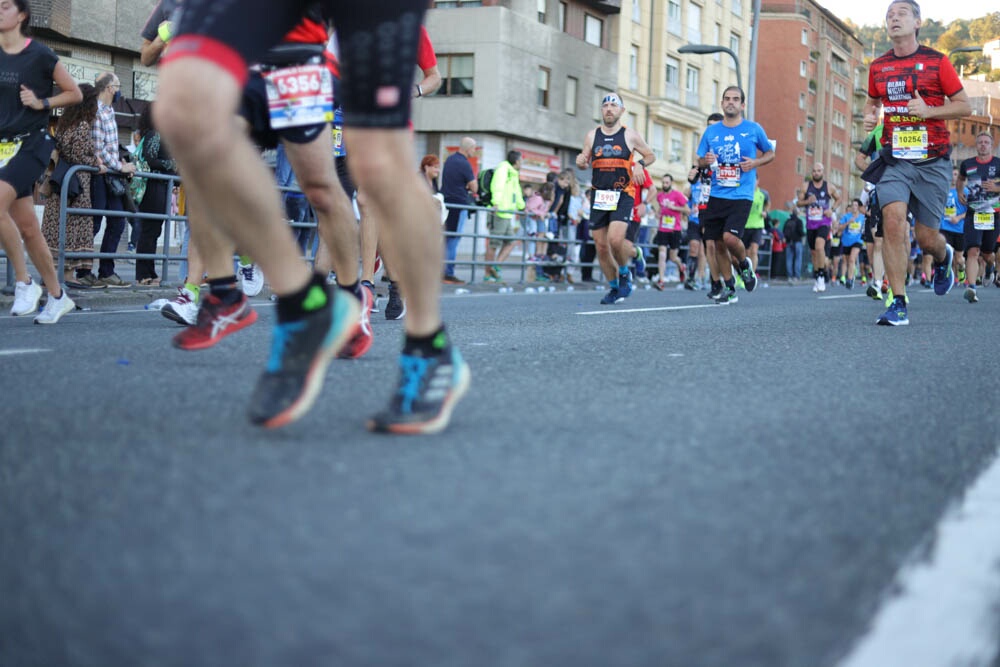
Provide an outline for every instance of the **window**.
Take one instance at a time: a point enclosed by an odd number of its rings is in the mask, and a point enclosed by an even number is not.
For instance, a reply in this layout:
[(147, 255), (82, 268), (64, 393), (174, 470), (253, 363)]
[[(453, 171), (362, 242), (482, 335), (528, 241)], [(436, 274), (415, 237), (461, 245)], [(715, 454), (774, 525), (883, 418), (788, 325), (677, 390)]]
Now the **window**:
[(702, 8), (694, 3), (689, 3), (688, 8), (687, 35), (688, 42), (697, 44), (702, 42), (701, 30), (702, 14)]
[(642, 16), (641, 12), (641, 8), (640, 4), (641, 0), (632, 0), (632, 21), (636, 23), (641, 23)]
[[(721, 44), (722, 36), (722, 28), (721, 24), (715, 23), (714, 27), (713, 44)], [(714, 62), (721, 62), (721, 55), (718, 51), (712, 55)]]
[(578, 86), (579, 82), (577, 78), (569, 76), (566, 81), (565, 104), (565, 110), (566, 114), (575, 116), (577, 113), (577, 100)]
[(690, 107), (700, 107), (699, 92), (700, 70), (688, 64), (686, 72), (686, 83), (685, 87), (686, 95), (686, 105)]
[(797, 141), (801, 143), (802, 142), (804, 142), (804, 129), (802, 126), (798, 126), (796, 135), (797, 137)]
[(834, 82), (833, 89), (834, 95), (840, 99), (845, 100), (847, 99), (847, 94), (846, 87), (843, 83), (839, 82)]
[(679, 36), (681, 35), (681, 6), (679, 0), (669, 0), (668, 5), (668, 23), (667, 28), (669, 33)]
[(809, 44), (809, 33), (808, 29), (801, 29), (801, 44), (808, 46)]
[[(731, 32), (730, 39), (730, 43), (729, 47), (739, 58), (740, 52), (740, 44), (741, 40), (739, 35)], [(736, 70), (736, 64), (734, 59), (730, 57), (729, 68)]]
[(670, 135), (669, 158), (670, 162), (682, 162), (683, 140), (681, 130), (676, 128), (670, 128)]
[(560, 2), (558, 8), (558, 16), (557, 18), (560, 31), (565, 32), (566, 28), (566, 18), (567, 2)]
[(805, 93), (800, 93), (799, 96), (799, 108), (804, 110), (806, 107), (806, 97)]
[(546, 21), (546, 8), (547, 0), (536, 0), (538, 22), (544, 24)]
[(666, 59), (665, 90), (665, 97), (670, 100), (675, 101), (679, 101), (680, 97), (679, 74), (680, 61), (676, 58), (668, 56)]
[(831, 179), (834, 185), (841, 187), (843, 184), (843, 174), (839, 171), (831, 171)]
[(800, 61), (800, 76), (802, 77), (806, 77), (807, 75), (808, 70), (808, 66), (807, 62), (803, 60), (804, 61)]
[(603, 20), (586, 13), (584, 23), (584, 38), (587, 43), (600, 47), (603, 45)]
[(831, 54), (831, 69), (836, 73), (846, 78), (850, 78), (850, 73), (846, 61), (836, 54)]
[(711, 99), (713, 103), (721, 101), (721, 95), (720, 84), (718, 80), (713, 80), (712, 85), (712, 97)]
[(833, 156), (840, 157), (844, 157), (845, 148), (843, 143), (839, 141), (832, 141), (831, 152)]
[(801, 157), (797, 157), (796, 160), (796, 173), (800, 175), (804, 174), (803, 173), (803, 160)]
[(549, 68), (543, 67), (539, 67), (537, 83), (537, 103), (539, 107), (545, 108), (549, 108), (549, 94), (550, 78), (551, 72)]
[(638, 124), (638, 116), (634, 113), (630, 112), (628, 115), (628, 119), (627, 126), (637, 130)]
[(832, 121), (834, 126), (840, 128), (845, 128), (846, 123), (846, 119), (845, 115), (841, 112), (834, 110), (832, 116), (833, 120)]
[(664, 125), (654, 122), (652, 125), (652, 131), (649, 145), (656, 156), (657, 160), (663, 159), (664, 155)]
[(638, 90), (639, 86), (639, 47), (635, 45), (631, 45), (629, 59), (629, 88), (633, 90)]
[(452, 0), (448, 1), (439, 1), (434, 4), (435, 8), (439, 8), (443, 9), (461, 7), (471, 7), (482, 6), (481, 0)]
[(474, 60), (473, 55), (442, 55), (438, 54), (438, 64), (442, 79), (442, 85), (435, 94), (449, 96), (463, 96), (472, 95), (474, 91)]
[(731, 0), (731, 10), (734, 15), (738, 16), (742, 16), (742, 0)]
[(815, 127), (815, 119), (811, 116), (807, 116), (806, 125), (806, 129), (811, 129)]

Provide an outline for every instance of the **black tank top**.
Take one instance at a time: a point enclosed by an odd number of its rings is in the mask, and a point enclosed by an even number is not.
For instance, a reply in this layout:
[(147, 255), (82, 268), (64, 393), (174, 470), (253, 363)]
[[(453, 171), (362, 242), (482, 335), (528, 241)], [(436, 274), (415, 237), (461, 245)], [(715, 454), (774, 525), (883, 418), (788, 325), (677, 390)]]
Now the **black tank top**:
[(41, 129), (47, 126), (50, 113), (48, 110), (34, 110), (22, 104), (20, 100), (20, 86), (24, 85), (33, 91), (40, 100), (53, 96), (53, 74), (58, 58), (50, 48), (35, 40), (31, 40), (21, 52), (11, 55), (0, 49), (0, 138), (7, 138)]
[(816, 203), (807, 206), (807, 220), (815, 224), (817, 221), (824, 220), (828, 225), (830, 221), (826, 216), (825, 212), (830, 206), (830, 197), (825, 179), (820, 187), (815, 186), (814, 181), (810, 180), (806, 190), (806, 198), (811, 194), (816, 196)]
[(605, 135), (600, 128), (596, 131), (592, 148), (592, 188), (599, 190), (615, 190), (622, 191), (631, 196), (635, 196), (635, 185), (632, 181), (632, 169), (631, 152), (625, 140), (625, 128), (621, 127), (615, 134)]

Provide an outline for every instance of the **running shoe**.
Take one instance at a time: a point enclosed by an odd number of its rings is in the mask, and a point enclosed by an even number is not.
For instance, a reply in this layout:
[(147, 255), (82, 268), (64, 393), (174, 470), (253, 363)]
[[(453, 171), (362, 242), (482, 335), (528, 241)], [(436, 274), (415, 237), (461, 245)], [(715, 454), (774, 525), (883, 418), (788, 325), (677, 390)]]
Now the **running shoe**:
[(380, 312), (378, 304), (378, 300), (375, 296), (375, 286), (373, 282), (367, 280), (363, 280), (359, 282), (362, 287), (366, 287), (371, 290), (372, 298), (372, 303), (369, 311), (371, 315), (372, 314), (376, 314)]
[(716, 301), (720, 298), (723, 292), (723, 285), (720, 283), (717, 287), (713, 285), (706, 297), (711, 300)]
[(22, 316), (34, 313), (38, 310), (40, 300), (43, 292), (41, 286), (37, 283), (33, 281), (26, 283), (18, 281), (15, 286), (15, 299), (10, 312), (11, 316)]
[(738, 297), (735, 289), (725, 288), (715, 302), (720, 305), (728, 305), (738, 303)]
[(193, 325), (197, 322), (198, 308), (194, 293), (183, 287), (178, 288), (179, 293), (177, 297), (162, 307), (160, 311), (163, 316), (183, 326), (188, 326)]
[(697, 289), (695, 282), (689, 277), (683, 284), (686, 290), (693, 291)]
[(385, 316), (387, 320), (399, 320), (403, 318), (406, 312), (406, 307), (405, 302), (400, 295), (398, 287), (394, 280), (389, 283), (387, 303), (385, 309)]
[(993, 283), (995, 287), (1000, 288), (1000, 273), (998, 273), (995, 277)]
[(954, 284), (952, 262), (953, 264), (954, 250), (950, 244), (946, 244), (946, 259), (940, 264), (934, 263), (932, 282), (935, 294), (941, 296), (948, 294), (951, 290)]
[(744, 261), (745, 265), (741, 265), (740, 273), (744, 286), (747, 292), (753, 292), (757, 284), (757, 280), (752, 261), (747, 257)]
[(54, 324), (58, 322), (62, 316), (74, 310), (75, 304), (64, 289), (62, 296), (58, 299), (53, 298), (50, 293), (44, 308), (34, 319), (34, 324)]
[(966, 273), (964, 268), (959, 270), (957, 278), (959, 282), (964, 283), (966, 280)]
[(327, 303), (320, 309), (307, 314), (300, 320), (275, 324), (270, 356), (266, 369), (259, 379), (252, 395), (248, 412), (251, 422), (268, 428), (276, 428), (292, 423), (301, 417), (312, 407), (323, 385), (328, 364), (351, 339), (355, 332), (362, 311), (361, 304), (355, 297), (340, 290), (331, 290), (337, 294), (328, 294)]
[(904, 326), (909, 324), (907, 313), (907, 308), (906, 304), (894, 299), (886, 311), (880, 317), (876, 322), (877, 325), (890, 326)]
[(257, 296), (262, 291), (264, 284), (264, 275), (254, 263), (244, 264), (239, 262), (239, 268), (237, 274), (240, 286), (243, 292), (249, 297)]
[(970, 286), (965, 289), (963, 297), (970, 303), (974, 303), (979, 302), (976, 289)]
[(367, 353), (373, 344), (373, 335), (370, 321), (371, 305), (374, 301), (374, 291), (363, 283), (360, 285), (361, 301), (360, 314), (352, 337), (343, 347), (337, 356), (342, 359), (357, 359)]
[(826, 280), (824, 275), (820, 275), (817, 279), (815, 288), (814, 289), (815, 292), (819, 292), (821, 293), (826, 291)]
[(660, 291), (664, 291), (666, 287), (666, 283), (661, 280), (657, 280), (653, 285), (656, 289)]
[(633, 286), (629, 276), (622, 276), (620, 273), (618, 282), (619, 284), (617, 297), (614, 303), (621, 303), (633, 293)]
[(603, 305), (611, 305), (619, 302), (618, 297), (619, 291), (618, 287), (611, 287), (608, 293), (601, 299), (600, 303)]
[(213, 346), (223, 338), (254, 323), (258, 317), (257, 313), (250, 305), (246, 295), (241, 293), (240, 300), (233, 304), (225, 304), (217, 297), (210, 294), (203, 299), (198, 310), (196, 324), (187, 327), (173, 338), (173, 346), (184, 350), (197, 350), (206, 349)]
[(636, 255), (633, 261), (636, 276), (641, 277), (645, 276), (647, 267), (645, 257), (642, 249), (637, 246), (636, 249)]
[(850, 290), (853, 288), (854, 284), (854, 280), (852, 279), (847, 279), (844, 285), (846, 289)]
[(399, 385), (388, 406), (370, 419), (367, 425), (371, 431), (400, 434), (435, 434), (447, 427), (454, 407), (467, 391), (470, 383), (471, 375), (469, 368), (455, 347), (450, 345), (439, 354), (427, 357), (404, 354), (400, 356), (400, 370)]
[(443, 284), (458, 285), (464, 285), (465, 281), (452, 274), (445, 274), (442, 279)]

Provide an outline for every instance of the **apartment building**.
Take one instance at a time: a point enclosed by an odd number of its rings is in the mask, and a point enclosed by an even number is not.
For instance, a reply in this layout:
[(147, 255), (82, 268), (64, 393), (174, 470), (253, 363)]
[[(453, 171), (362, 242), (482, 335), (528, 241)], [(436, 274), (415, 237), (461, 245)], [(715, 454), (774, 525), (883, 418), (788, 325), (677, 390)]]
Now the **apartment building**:
[(810, 175), (814, 162), (824, 163), (828, 181), (850, 197), (857, 196), (863, 187), (852, 159), (864, 135), (862, 127), (862, 109), (866, 98), (867, 72), (863, 64), (863, 46), (850, 28), (828, 10), (812, 0), (763, 0), (760, 20), (758, 57), (756, 76), (756, 119), (777, 144), (775, 161), (760, 171), (760, 185), (771, 193), (772, 205), (789, 201)]
[[(751, 0), (624, 0), (621, 13), (614, 25), (612, 39), (618, 60), (618, 89), (626, 106), (626, 123), (639, 131), (657, 155), (657, 162), (651, 170), (656, 177), (669, 171), (677, 180), (685, 177), (691, 165), (708, 115), (719, 110), (722, 90), (741, 81), (745, 90), (749, 83), (752, 6)], [(729, 54), (720, 52), (704, 55), (679, 53), (679, 48), (687, 44), (697, 44), (729, 48), (737, 55), (741, 75), (737, 76), (737, 64)]]
[(947, 121), (952, 145), (952, 161), (957, 164), (963, 160), (976, 155), (976, 136), (983, 132), (989, 133), (993, 140), (995, 149), (1000, 149), (1000, 82), (987, 82), (969, 79), (961, 79), (969, 99), (973, 114), (965, 118)]
[(619, 10), (619, 1), (547, 0), (491, 0), (475, 1), (435, 1), (426, 19), (444, 82), (438, 94), (417, 100), (413, 108), (418, 154), (435, 154), (443, 158), (457, 148), (461, 136), (474, 136), (480, 147), (477, 165), (489, 169), (504, 159), (509, 149), (522, 151), (521, 180), (543, 182), (547, 172), (572, 166), (586, 133), (600, 121), (599, 106), (603, 96), (617, 87), (617, 61), (612, 49), (612, 23)]

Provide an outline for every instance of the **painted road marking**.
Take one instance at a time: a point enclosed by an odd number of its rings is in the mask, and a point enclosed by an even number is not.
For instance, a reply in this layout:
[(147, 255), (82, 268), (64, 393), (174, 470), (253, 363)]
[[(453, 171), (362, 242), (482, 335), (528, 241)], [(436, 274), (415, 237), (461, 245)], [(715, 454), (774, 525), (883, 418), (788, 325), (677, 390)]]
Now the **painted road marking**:
[(603, 310), (593, 311), (585, 311), (574, 313), (577, 315), (585, 316), (602, 315), (609, 315), (629, 313), (646, 312), (676, 311), (707, 308), (718, 308), (719, 304), (704, 304), (702, 305), (695, 305), (643, 308), (621, 309), (611, 308)]
[(900, 570), (890, 590), (900, 592), (884, 600), (866, 635), (838, 667), (885, 667), (889, 665), (906, 665), (910, 667), (936, 667), (948, 665), (986, 665), (997, 656), (1000, 645), (997, 630), (997, 606), (1000, 602), (1000, 460), (999, 456), (969, 489), (960, 502), (950, 508), (939, 523), (932, 540), (933, 552), (930, 557), (919, 560), (915, 557)]
[(20, 349), (0, 350), (0, 356), (12, 356), (30, 354), (35, 354), (52, 352), (51, 349), (34, 348), (36, 349)]

